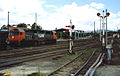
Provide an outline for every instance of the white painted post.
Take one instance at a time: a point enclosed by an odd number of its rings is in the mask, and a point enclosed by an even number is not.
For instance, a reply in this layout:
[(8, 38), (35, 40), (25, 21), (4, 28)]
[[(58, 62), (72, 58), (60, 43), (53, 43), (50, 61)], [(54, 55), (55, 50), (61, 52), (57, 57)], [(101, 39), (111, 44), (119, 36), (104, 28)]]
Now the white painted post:
[(102, 42), (103, 50), (105, 50), (105, 36), (104, 23), (104, 9), (103, 11), (103, 22), (102, 27), (103, 33)]
[[(70, 47), (69, 52), (71, 55), (73, 51), (72, 50), (72, 46), (73, 42), (72, 44), (72, 38), (71, 40), (72, 36), (72, 29), (71, 27), (70, 29)], [(72, 27), (72, 21), (70, 19), (70, 26)]]
[(76, 39), (76, 30), (75, 32), (75, 41)]
[(100, 43), (101, 41), (101, 16), (100, 18)]
[(79, 30), (78, 32), (78, 40), (79, 38)]
[[(106, 17), (106, 47), (108, 43), (107, 36), (107, 15)], [(107, 14), (107, 10), (106, 8), (106, 12)]]

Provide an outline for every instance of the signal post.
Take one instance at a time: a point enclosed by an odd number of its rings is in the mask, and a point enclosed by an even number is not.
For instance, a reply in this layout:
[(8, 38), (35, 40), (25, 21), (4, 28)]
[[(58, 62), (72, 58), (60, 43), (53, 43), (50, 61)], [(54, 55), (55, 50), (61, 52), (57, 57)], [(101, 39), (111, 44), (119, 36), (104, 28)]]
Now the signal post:
[(70, 45), (69, 49), (69, 53), (72, 54), (73, 52), (73, 46), (72, 33), (72, 29), (74, 29), (74, 25), (72, 25), (72, 21), (70, 19), (70, 25), (65, 27), (69, 27), (70, 29), (70, 42), (69, 47)]
[[(97, 16), (100, 17), (100, 28), (101, 26), (101, 18), (102, 20), (102, 50), (104, 53), (107, 45), (107, 18), (110, 14), (109, 11), (108, 13), (106, 8), (106, 15), (104, 15), (105, 11), (103, 9), (102, 13), (103, 13), (102, 17), (100, 13), (97, 13)], [(105, 33), (105, 22), (104, 21), (106, 17), (106, 36)], [(100, 29), (100, 33), (101, 35), (101, 31)], [(101, 39), (101, 38), (100, 37), (100, 39)], [(106, 44), (105, 45), (105, 43), (106, 43)]]

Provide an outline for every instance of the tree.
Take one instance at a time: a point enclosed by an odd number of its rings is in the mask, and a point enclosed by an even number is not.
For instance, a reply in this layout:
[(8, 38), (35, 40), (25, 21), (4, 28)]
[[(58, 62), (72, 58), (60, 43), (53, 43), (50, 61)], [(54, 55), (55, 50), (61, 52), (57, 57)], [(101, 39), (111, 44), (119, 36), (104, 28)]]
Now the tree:
[(4, 25), (0, 28), (2, 29), (6, 29), (7, 27), (8, 26)]
[(4, 25), (0, 28), (3, 29), (8, 29), (7, 25)]
[(13, 24), (11, 27), (18, 26), (14, 24)]
[(33, 23), (31, 29), (36, 30), (42, 30), (42, 27), (39, 25), (35, 23)]
[(27, 25), (24, 23), (20, 23), (16, 26), (19, 27), (26, 27), (27, 29)]

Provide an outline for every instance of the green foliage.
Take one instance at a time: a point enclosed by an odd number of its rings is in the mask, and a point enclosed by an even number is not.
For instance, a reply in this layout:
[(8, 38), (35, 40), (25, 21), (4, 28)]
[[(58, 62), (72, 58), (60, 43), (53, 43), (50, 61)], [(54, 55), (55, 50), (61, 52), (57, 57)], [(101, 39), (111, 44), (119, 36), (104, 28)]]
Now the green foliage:
[(14, 24), (10, 27), (13, 27), (17, 25)]
[(36, 23), (33, 23), (31, 29), (36, 30), (42, 30), (42, 27)]
[(27, 29), (27, 25), (24, 23), (20, 23), (16, 26), (19, 27), (26, 27)]
[(4, 25), (0, 28), (2, 29), (6, 29), (9, 28), (5, 25)]

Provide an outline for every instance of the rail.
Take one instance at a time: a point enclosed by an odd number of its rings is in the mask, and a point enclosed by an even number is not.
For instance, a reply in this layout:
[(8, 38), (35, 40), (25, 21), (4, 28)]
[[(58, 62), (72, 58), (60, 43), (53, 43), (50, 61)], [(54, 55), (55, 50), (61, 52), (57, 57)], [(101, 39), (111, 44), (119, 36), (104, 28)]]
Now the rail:
[(102, 62), (105, 54), (101, 54), (96, 61), (89, 69), (86, 73), (85, 76), (93, 76), (96, 69)]
[(89, 58), (84, 64), (74, 75), (75, 76), (77, 76), (82, 69), (86, 66), (94, 54), (95, 54), (96, 50), (95, 50)]
[[(49, 76), (53, 76), (52, 75), (56, 74), (56, 72), (57, 72), (61, 69), (65, 67), (76, 60), (77, 59), (83, 54), (85, 54), (83, 53), (89, 49), (90, 48), (86, 49), (76, 57), (67, 63), (61, 66), (51, 73), (47, 75)], [(92, 54), (93, 55), (95, 52), (92, 53)]]

